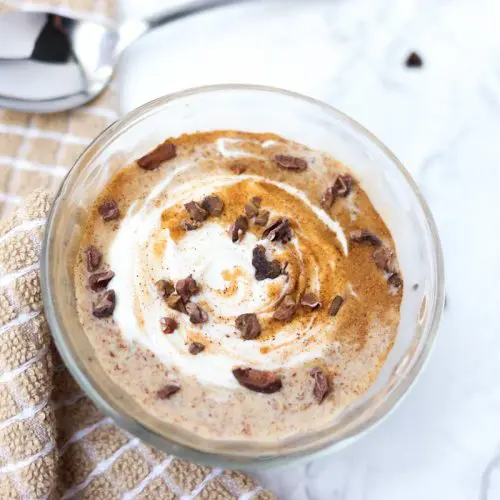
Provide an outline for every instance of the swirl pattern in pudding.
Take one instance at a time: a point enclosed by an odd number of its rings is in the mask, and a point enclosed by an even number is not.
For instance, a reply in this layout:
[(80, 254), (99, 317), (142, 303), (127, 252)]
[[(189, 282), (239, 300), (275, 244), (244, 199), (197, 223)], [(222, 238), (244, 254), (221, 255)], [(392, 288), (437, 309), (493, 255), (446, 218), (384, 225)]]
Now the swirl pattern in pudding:
[[(120, 385), (152, 415), (209, 438), (270, 440), (325, 427), (373, 382), (393, 344), (398, 326), (403, 284), (391, 235), (358, 182), (346, 168), (330, 156), (272, 134), (219, 131), (186, 135), (168, 141), (151, 155), (118, 170), (89, 211), (75, 272), (75, 289), (81, 323), (95, 350), (97, 359), (114, 382)], [(89, 264), (89, 247), (103, 256), (97, 270)], [(194, 283), (191, 290), (184, 280)], [(110, 202), (114, 210), (108, 217)]]

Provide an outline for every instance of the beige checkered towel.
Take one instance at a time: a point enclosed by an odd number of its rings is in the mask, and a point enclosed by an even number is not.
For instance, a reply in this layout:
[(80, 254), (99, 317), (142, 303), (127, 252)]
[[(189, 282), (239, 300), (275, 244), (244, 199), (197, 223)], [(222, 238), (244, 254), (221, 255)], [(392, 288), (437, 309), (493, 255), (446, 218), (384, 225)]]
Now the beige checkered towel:
[[(112, 91), (108, 91), (89, 106), (72, 112), (49, 115), (29, 115), (0, 110), (0, 216), (4, 217), (0, 225), (0, 500), (27, 499), (85, 498), (94, 500), (119, 498), (190, 499), (267, 500), (275, 497), (245, 474), (199, 466), (159, 452), (117, 428), (109, 418), (103, 417), (74, 381), (54, 349), (42, 309), (38, 265), (41, 237), (50, 202), (48, 191), (38, 190), (26, 201), (24, 196), (38, 186), (53, 191), (86, 144), (108, 124), (117, 118), (117, 109)], [(105, 0), (39, 0), (27, 3), (20, 0), (0, 1), (0, 11), (14, 7), (50, 9), (63, 13), (74, 10), (103, 18), (111, 16), (112, 3)]]

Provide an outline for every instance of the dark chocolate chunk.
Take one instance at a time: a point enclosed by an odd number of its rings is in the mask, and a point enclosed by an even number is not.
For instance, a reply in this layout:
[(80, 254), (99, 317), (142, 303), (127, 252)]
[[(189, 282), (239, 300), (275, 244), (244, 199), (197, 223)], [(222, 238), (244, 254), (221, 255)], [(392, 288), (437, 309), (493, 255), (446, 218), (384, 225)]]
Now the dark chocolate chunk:
[(349, 236), (351, 242), (375, 246), (381, 246), (381, 240), (375, 235), (369, 231), (365, 229), (359, 229), (351, 232)]
[(109, 270), (108, 271), (104, 271), (96, 273), (91, 275), (88, 280), (90, 288), (95, 291), (105, 288), (114, 276), (114, 272)]
[(278, 219), (265, 229), (263, 233), (263, 237), (266, 238), (266, 236), (269, 240), (274, 242), (279, 241), (284, 244), (288, 243), (292, 237), (292, 231), (288, 219)]
[(243, 314), (237, 317), (235, 323), (236, 327), (241, 333), (241, 337), (245, 340), (251, 340), (257, 338), (261, 333), (262, 329), (256, 314), (252, 313), (246, 313), (248, 314)]
[(161, 279), (156, 282), (155, 285), (159, 296), (166, 299), (167, 298), (173, 293), (175, 289), (173, 283), (169, 281)]
[(310, 292), (306, 292), (302, 297), (300, 303), (302, 306), (310, 309), (313, 310), (319, 307), (320, 306), (320, 302), (318, 298), (315, 293)]
[(343, 175), (340, 175), (337, 177), (333, 186), (338, 197), (346, 197), (350, 194), (353, 184), (353, 180), (352, 176), (347, 174)]
[(254, 220), (254, 223), (259, 226), (266, 226), (269, 220), (270, 212), (267, 210), (260, 210), (256, 216)]
[(274, 159), (278, 166), (285, 169), (292, 171), (300, 172), (306, 170), (308, 166), (307, 162), (302, 158), (289, 155), (277, 154), (279, 155), (275, 155)]
[(258, 370), (251, 368), (243, 368), (239, 367), (232, 370), (234, 376), (240, 385), (252, 391), (261, 393), (270, 394), (279, 391), (282, 387), (281, 377), (276, 373), (269, 371)]
[(137, 160), (137, 164), (142, 168), (146, 170), (153, 170), (160, 166), (161, 163), (176, 157), (176, 148), (175, 144), (168, 140), (167, 140), (145, 155)]
[(220, 216), (222, 213), (224, 208), (224, 204), (223, 200), (216, 196), (211, 195), (204, 198), (202, 202), (202, 207), (209, 215), (214, 216)]
[(325, 191), (322, 196), (321, 202), (321, 206), (325, 209), (329, 209), (333, 204), (338, 197), (347, 197), (351, 191), (353, 183), (353, 177), (347, 174), (345, 175), (339, 175), (336, 179), (333, 185), (328, 187)]
[(248, 220), (246, 216), (238, 216), (235, 222), (231, 227), (230, 232), (232, 241), (234, 242), (241, 241), (246, 233), (248, 229), (249, 223), (248, 225)]
[(401, 277), (398, 272), (397, 274), (396, 272), (392, 274), (391, 275), (388, 279), (388, 283), (392, 286), (396, 288), (400, 288), (402, 286), (403, 282)]
[(192, 220), (199, 222), (203, 221), (208, 217), (208, 213), (197, 201), (191, 201), (183, 205), (189, 214)]
[(167, 299), (167, 303), (168, 307), (174, 310), (178, 311), (182, 313), (186, 313), (186, 308), (184, 303), (181, 297), (176, 293), (172, 293)]
[(314, 384), (313, 393), (316, 400), (320, 405), (331, 390), (329, 381), (327, 376), (323, 370), (320, 367), (316, 367), (311, 370), (310, 375), (314, 380)]
[(168, 399), (176, 393), (181, 389), (180, 385), (179, 385), (175, 383), (169, 383), (157, 391), (157, 397), (162, 400)]
[(337, 196), (333, 186), (330, 186), (325, 189), (320, 202), (322, 208), (326, 210), (332, 207), (332, 206), (335, 201)]
[(250, 201), (245, 205), (245, 213), (248, 218), (252, 218), (256, 216), (258, 214), (262, 200), (260, 197), (252, 197)]
[(201, 225), (201, 223), (193, 220), (183, 220), (180, 224), (183, 230), (190, 231), (198, 229)]
[(92, 314), (97, 318), (103, 318), (107, 317), (112, 316), (115, 308), (116, 302), (116, 296), (114, 290), (108, 290), (101, 294), (95, 303), (93, 303), (93, 307)]
[(415, 52), (411, 52), (407, 57), (406, 61), (405, 62), (406, 67), (411, 68), (419, 68), (423, 66), (423, 61), (419, 54)]
[(282, 321), (287, 321), (292, 318), (295, 313), (297, 306), (293, 298), (289, 294), (283, 298), (283, 299), (277, 309), (274, 311), (273, 316), (274, 319)]
[(160, 325), (161, 329), (164, 334), (171, 334), (176, 330), (178, 326), (178, 322), (173, 318), (168, 317), (164, 317), (160, 319)]
[(102, 217), (104, 221), (108, 221), (116, 219), (119, 217), (120, 213), (117, 203), (113, 200), (108, 199), (103, 202), (99, 207), (99, 212)]
[(186, 278), (178, 281), (175, 285), (175, 290), (180, 296), (184, 302), (188, 302), (192, 296), (197, 294), (200, 290), (196, 280), (192, 279), (192, 275), (190, 275)]
[(193, 355), (196, 355), (200, 353), (205, 349), (205, 345), (201, 343), (197, 342), (194, 342), (190, 344), (188, 348), (189, 353)]
[(331, 316), (336, 316), (340, 309), (344, 301), (343, 297), (339, 295), (337, 295), (332, 301), (330, 305), (328, 310), (328, 314)]
[(245, 172), (246, 171), (248, 167), (244, 164), (239, 162), (236, 162), (230, 166), (231, 171), (235, 174), (239, 175)]
[(101, 264), (102, 258), (102, 253), (94, 246), (90, 246), (85, 250), (87, 269), (89, 272), (93, 272), (97, 270)]
[(255, 269), (255, 278), (259, 281), (266, 279), (274, 279), (283, 273), (282, 272), (280, 262), (276, 260), (270, 261), (267, 260), (265, 253), (266, 252), (265, 247), (261, 245), (257, 245), (253, 250), (252, 263)]
[(199, 324), (204, 323), (208, 321), (208, 315), (204, 309), (196, 303), (192, 302), (188, 302), (185, 306), (186, 307), (186, 311), (189, 316), (191, 323), (195, 324)]
[(394, 255), (393, 251), (389, 248), (385, 246), (381, 246), (375, 250), (373, 254), (373, 258), (376, 266), (385, 271), (391, 273), (395, 272)]

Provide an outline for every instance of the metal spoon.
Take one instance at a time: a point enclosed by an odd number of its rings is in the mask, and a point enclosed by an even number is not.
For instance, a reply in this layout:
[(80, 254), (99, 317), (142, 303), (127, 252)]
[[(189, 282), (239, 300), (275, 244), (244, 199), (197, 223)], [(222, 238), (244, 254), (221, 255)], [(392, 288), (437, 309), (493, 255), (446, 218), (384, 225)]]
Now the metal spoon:
[(40, 113), (56, 112), (78, 107), (93, 99), (107, 87), (119, 58), (125, 49), (143, 35), (160, 26), (205, 10), (242, 1), (237, 0), (194, 1), (143, 20), (127, 20), (115, 29), (100, 23), (67, 17), (45, 12), (10, 12), (0, 16), (0, 107), (21, 111)]

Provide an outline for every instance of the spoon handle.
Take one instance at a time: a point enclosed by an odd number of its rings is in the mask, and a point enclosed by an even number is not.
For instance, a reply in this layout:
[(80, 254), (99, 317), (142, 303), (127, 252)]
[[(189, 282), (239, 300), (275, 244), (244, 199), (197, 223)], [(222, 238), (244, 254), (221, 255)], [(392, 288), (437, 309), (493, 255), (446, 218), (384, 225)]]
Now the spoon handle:
[(195, 0), (182, 5), (168, 9), (144, 19), (143, 20), (147, 26), (147, 31), (151, 30), (169, 23), (189, 16), (196, 13), (212, 9), (218, 7), (235, 3), (239, 3), (246, 0)]

